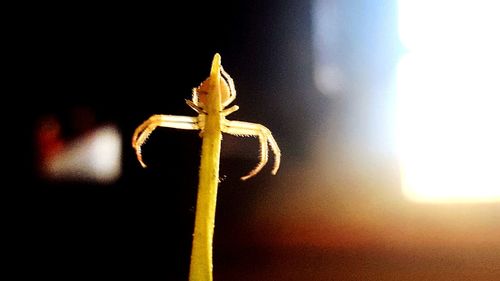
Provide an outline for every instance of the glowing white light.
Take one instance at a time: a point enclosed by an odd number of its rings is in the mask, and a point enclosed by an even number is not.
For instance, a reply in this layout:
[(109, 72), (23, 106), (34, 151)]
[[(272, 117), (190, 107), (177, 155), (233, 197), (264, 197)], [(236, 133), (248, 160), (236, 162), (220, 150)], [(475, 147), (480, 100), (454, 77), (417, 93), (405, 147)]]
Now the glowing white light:
[(500, 18), (496, 16), (500, 2), (494, 1), (406, 1), (400, 0), (399, 10), (400, 22), (400, 37), (408, 52), (399, 62), (397, 78), (397, 144), (401, 162), (404, 191), (411, 199), (419, 201), (461, 202), (500, 201), (500, 84), (498, 80), (500, 71), (500, 41), (496, 27), (500, 26)]
[(63, 151), (50, 160), (47, 172), (49, 177), (55, 180), (85, 181), (101, 183), (111, 183), (117, 180), (121, 173), (121, 155), (122, 143), (120, 134), (116, 126), (108, 125), (96, 129), (95, 131), (91, 132), (69, 144)]
[(90, 147), (90, 165), (93, 169), (94, 174), (97, 181), (105, 183), (106, 182), (113, 182), (120, 176), (121, 166), (121, 151), (122, 147), (120, 134), (116, 127), (108, 126), (96, 131)]

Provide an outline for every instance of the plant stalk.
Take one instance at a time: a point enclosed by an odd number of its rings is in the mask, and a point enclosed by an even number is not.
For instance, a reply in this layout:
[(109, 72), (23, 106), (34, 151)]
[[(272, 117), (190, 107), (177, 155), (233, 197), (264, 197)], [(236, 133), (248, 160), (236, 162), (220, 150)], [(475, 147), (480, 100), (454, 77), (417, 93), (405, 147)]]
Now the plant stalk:
[(203, 134), (199, 176), (199, 182), (195, 218), (189, 278), (190, 281), (213, 281), (213, 241), (216, 207), (217, 193), (219, 178), (219, 165), (222, 135), (221, 128), (221, 118), (220, 113), (221, 109), (220, 92), (220, 55), (216, 54), (213, 60), (209, 79), (205, 82), (209, 82), (209, 89), (207, 97), (206, 108), (207, 112)]

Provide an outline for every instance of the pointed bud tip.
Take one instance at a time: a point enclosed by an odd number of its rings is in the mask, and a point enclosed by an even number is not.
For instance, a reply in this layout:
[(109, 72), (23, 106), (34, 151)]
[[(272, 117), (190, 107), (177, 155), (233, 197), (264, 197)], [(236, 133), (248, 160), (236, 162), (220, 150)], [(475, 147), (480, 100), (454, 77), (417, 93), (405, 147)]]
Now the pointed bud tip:
[(212, 63), (211, 70), (211, 76), (214, 75), (218, 75), (220, 71), (221, 61), (221, 57), (219, 53), (215, 53)]

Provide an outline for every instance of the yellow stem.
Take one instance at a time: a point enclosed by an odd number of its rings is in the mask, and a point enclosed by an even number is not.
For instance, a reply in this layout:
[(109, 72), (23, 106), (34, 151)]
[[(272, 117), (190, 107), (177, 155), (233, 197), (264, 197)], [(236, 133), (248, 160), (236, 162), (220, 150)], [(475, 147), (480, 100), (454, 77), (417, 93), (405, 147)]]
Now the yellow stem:
[(216, 54), (213, 60), (209, 80), (208, 78), (209, 90), (205, 106), (207, 112), (203, 134), (198, 192), (195, 219), (189, 278), (190, 281), (212, 281), (213, 264), (212, 259), (213, 252), (212, 249), (216, 206), (217, 192), (219, 177), (219, 164), (222, 134), (220, 129), (221, 120), (220, 113), (221, 107), (220, 96), (220, 55)]

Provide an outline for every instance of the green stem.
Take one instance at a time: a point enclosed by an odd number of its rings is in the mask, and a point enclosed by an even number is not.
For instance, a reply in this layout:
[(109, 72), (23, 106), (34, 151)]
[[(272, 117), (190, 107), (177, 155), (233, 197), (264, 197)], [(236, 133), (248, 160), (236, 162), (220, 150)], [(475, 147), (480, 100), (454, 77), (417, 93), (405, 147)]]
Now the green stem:
[(189, 278), (190, 281), (212, 281), (213, 264), (212, 259), (213, 240), (215, 217), (218, 182), (219, 180), (219, 164), (222, 134), (220, 128), (221, 119), (220, 114), (220, 57), (217, 53), (214, 57), (210, 76), (207, 82), (209, 83), (209, 90), (206, 107), (207, 112), (203, 134), (198, 192), (195, 219)]

